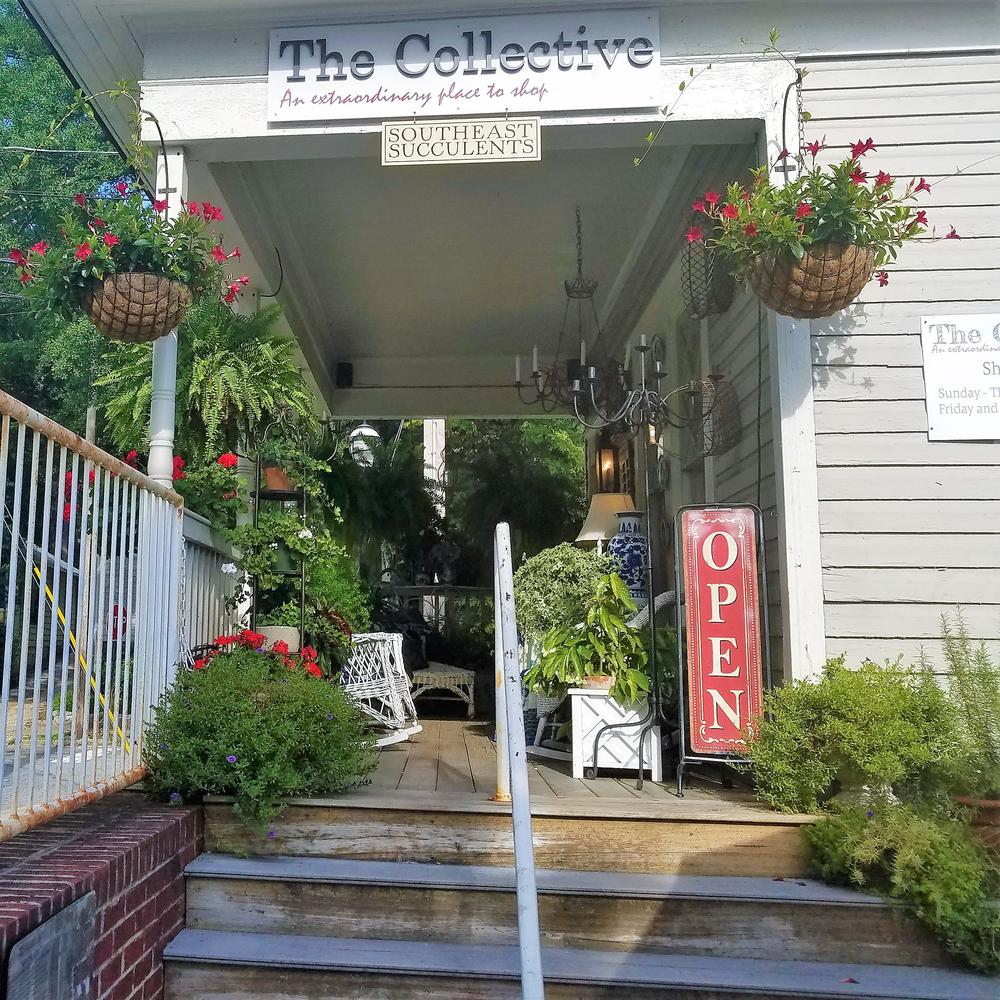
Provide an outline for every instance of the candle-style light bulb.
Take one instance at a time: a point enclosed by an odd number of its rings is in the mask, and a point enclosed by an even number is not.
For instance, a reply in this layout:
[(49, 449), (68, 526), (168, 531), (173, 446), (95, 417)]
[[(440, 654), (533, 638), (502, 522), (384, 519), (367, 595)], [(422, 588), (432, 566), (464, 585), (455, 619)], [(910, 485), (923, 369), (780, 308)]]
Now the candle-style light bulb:
[(537, 374), (540, 370), (539, 367), (539, 363), (538, 348), (536, 344), (533, 348), (532, 360), (533, 370), (533, 374)]
[(521, 381), (520, 363), (520, 359), (519, 354), (515, 354), (515, 385), (519, 385)]
[(639, 338), (639, 345), (640, 349), (645, 349), (647, 346), (647, 340), (645, 334), (641, 334)]
[(583, 367), (586, 365), (586, 341), (583, 337), (580, 342), (580, 366)]

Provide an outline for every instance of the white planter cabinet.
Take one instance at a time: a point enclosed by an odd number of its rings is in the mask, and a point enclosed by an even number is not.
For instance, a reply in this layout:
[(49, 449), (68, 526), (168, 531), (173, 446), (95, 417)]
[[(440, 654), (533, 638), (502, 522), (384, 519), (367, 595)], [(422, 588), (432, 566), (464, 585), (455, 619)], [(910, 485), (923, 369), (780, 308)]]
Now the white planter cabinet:
[[(647, 711), (646, 700), (622, 707), (605, 689), (570, 689), (572, 716), (573, 777), (582, 779), (586, 769), (593, 767), (594, 740), (598, 730), (604, 725), (625, 723), (625, 727), (608, 730), (601, 736), (598, 751), (597, 768), (639, 771), (639, 737)], [(662, 767), (660, 730), (657, 726), (646, 731), (643, 740), (643, 769), (650, 772), (651, 781), (662, 782)]]

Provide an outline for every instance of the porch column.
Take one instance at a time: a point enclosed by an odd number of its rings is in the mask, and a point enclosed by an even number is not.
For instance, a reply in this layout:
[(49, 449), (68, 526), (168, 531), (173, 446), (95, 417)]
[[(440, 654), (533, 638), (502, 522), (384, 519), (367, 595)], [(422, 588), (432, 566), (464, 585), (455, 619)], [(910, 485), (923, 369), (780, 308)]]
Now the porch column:
[(425, 477), (435, 483), (440, 491), (436, 506), (441, 517), (445, 516), (445, 419), (424, 419), (423, 424), (423, 449)]
[[(176, 328), (153, 343), (151, 408), (150, 410), (148, 476), (161, 485), (171, 488), (173, 480), (173, 450), (175, 429), (177, 334)], [(167, 200), (169, 217), (175, 217), (182, 209), (182, 199), (186, 197), (186, 173), (183, 149), (168, 147), (165, 159), (162, 152), (157, 155), (156, 174), (156, 196)]]

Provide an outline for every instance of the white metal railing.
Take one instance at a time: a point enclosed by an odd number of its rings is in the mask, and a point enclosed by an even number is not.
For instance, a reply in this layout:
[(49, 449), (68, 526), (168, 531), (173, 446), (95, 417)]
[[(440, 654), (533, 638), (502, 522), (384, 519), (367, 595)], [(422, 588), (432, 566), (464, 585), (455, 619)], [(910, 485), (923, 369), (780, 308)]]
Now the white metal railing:
[(522, 994), (525, 1000), (544, 1000), (544, 990), (541, 963), (539, 927), (525, 737), (522, 709), (522, 691), (513, 588), (513, 576), (509, 526), (502, 522), (496, 528), (494, 543), (494, 584), (496, 635), (495, 639), (497, 674), (496, 740), (498, 767), (497, 798), (502, 798), (502, 783), (506, 778), (512, 809), (519, 943), (520, 947)]
[(0, 840), (141, 778), (140, 752), (143, 728), (171, 677), (177, 657), (182, 499), (177, 495), (0, 390), (0, 594), (2, 657), (0, 692), (3, 743), (0, 758)]
[(237, 628), (239, 616), (234, 605), (234, 598), (238, 579), (236, 554), (232, 547), (213, 530), (206, 519), (185, 509), (183, 520), (182, 588), (180, 597), (183, 653), (211, 643), (222, 634), (228, 634)]

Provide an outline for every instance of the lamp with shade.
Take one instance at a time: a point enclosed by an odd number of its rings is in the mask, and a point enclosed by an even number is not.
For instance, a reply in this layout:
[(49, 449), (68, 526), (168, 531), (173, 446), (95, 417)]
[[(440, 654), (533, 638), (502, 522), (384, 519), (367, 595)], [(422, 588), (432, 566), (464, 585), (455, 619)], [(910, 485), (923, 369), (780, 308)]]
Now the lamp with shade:
[(581, 545), (596, 544), (599, 551), (603, 551), (604, 544), (616, 534), (618, 529), (618, 512), (635, 511), (635, 506), (631, 496), (626, 493), (612, 493), (596, 493), (591, 498), (587, 516), (575, 543)]

